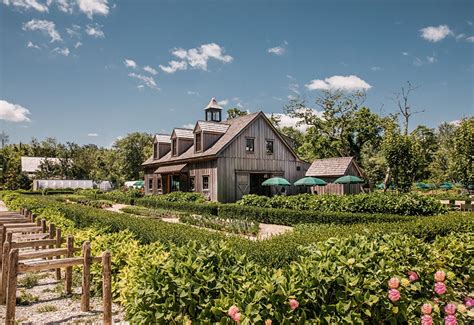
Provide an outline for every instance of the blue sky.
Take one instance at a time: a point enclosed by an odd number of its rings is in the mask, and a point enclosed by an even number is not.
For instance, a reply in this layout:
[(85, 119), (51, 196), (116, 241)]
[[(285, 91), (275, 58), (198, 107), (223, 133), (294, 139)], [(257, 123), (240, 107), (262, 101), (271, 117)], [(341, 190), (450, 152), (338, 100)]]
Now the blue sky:
[(356, 88), (367, 89), (367, 105), (376, 111), (395, 112), (396, 108), (391, 98), (407, 80), (420, 87), (412, 96), (412, 107), (426, 111), (415, 116), (412, 125), (423, 124), (433, 127), (444, 121), (452, 121), (474, 114), (474, 1), (198, 1), (24, 0), (0, 0), (0, 128), (9, 133), (12, 143), (51, 136), (60, 140), (108, 146), (118, 137), (134, 131), (166, 132), (203, 118), (203, 107), (215, 96), (225, 108), (238, 107), (252, 111), (262, 110), (268, 113), (280, 113), (288, 98), (299, 94), (307, 99), (310, 107), (321, 89), (339, 87), (350, 91)]

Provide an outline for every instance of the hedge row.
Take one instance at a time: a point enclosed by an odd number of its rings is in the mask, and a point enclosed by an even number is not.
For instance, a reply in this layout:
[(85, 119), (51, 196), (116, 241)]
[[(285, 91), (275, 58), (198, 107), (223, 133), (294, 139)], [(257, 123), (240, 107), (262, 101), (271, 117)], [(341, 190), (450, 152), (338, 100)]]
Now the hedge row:
[(135, 205), (151, 208), (165, 209), (170, 210), (181, 211), (198, 214), (214, 215), (218, 215), (218, 210), (219, 204), (215, 203), (205, 203), (183, 202), (176, 202), (164, 200), (159, 199), (159, 197), (152, 196), (148, 196), (135, 200)]
[(244, 196), (238, 203), (238, 205), (271, 208), (280, 208), (303, 211), (336, 212), (377, 213), (383, 213), (405, 215), (419, 215), (424, 216), (445, 213), (446, 209), (439, 201), (426, 195), (422, 195), (415, 193), (385, 193), (375, 192), (373, 193), (364, 193), (353, 195), (319, 195), (305, 194), (290, 196), (275, 196), (270, 198), (265, 196), (249, 195)]

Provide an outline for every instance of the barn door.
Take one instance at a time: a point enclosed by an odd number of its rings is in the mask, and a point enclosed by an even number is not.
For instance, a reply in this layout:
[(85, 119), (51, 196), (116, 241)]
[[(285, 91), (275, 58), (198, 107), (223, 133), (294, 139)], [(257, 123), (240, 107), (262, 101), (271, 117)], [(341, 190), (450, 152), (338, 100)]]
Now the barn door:
[(241, 199), (244, 195), (249, 194), (250, 187), (249, 180), (249, 174), (247, 173), (236, 173), (236, 201)]

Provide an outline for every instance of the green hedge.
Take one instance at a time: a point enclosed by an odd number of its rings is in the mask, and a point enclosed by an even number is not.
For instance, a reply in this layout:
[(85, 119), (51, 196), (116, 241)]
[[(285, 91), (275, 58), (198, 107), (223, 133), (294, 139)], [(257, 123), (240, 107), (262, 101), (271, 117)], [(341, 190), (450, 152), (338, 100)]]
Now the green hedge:
[(415, 217), (396, 215), (365, 213), (337, 212), (301, 211), (286, 209), (260, 208), (256, 207), (250, 207), (234, 204), (219, 205), (218, 215), (222, 218), (231, 218), (247, 220), (263, 223), (286, 225), (292, 226), (299, 224), (308, 223), (329, 224), (327, 223), (338, 224), (368, 223), (375, 222), (391, 222), (412, 220)]
[(371, 213), (383, 213), (405, 215), (432, 215), (446, 213), (446, 208), (442, 206), (438, 200), (425, 195), (420, 195), (416, 193), (408, 193), (404, 194), (392, 193), (375, 193), (351, 195), (317, 195), (305, 194), (290, 196), (275, 196), (271, 198), (254, 195), (245, 195), (237, 204), (245, 206), (249, 206), (271, 208), (279, 208), (303, 211), (338, 212)]
[(149, 196), (135, 200), (135, 205), (151, 208), (168, 209), (168, 210), (183, 211), (191, 213), (199, 214), (218, 215), (218, 210), (219, 204), (213, 203), (204, 203), (182, 202), (178, 202), (168, 201), (160, 199), (156, 196)]

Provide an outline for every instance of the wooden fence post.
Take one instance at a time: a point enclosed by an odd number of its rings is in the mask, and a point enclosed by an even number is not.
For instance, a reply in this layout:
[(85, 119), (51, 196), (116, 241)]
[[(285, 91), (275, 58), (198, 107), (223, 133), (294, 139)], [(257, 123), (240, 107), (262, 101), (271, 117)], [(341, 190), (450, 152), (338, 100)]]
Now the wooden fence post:
[[(72, 272), (73, 268), (71, 267), (67, 267), (65, 271), (65, 288), (66, 294), (70, 294), (72, 290)], [(74, 241), (73, 236), (69, 235), (67, 238), (67, 253), (66, 257), (71, 258), (69, 257), (73, 257), (74, 247)]]
[(32, 223), (36, 222), (36, 218), (37, 218), (36, 214), (33, 213), (31, 216), (31, 222), (34, 222)]
[(8, 277), (8, 262), (11, 244), (7, 241), (3, 244), (2, 257), (2, 271), (1, 275), (0, 292), (0, 304), (4, 305), (6, 301), (6, 297)]
[[(62, 241), (61, 234), (61, 229), (59, 228), (57, 229), (56, 230), (56, 248), (61, 248)], [(56, 279), (59, 280), (61, 279), (61, 270), (62, 269), (58, 268), (56, 270)], [(57, 256), (56, 259), (60, 259), (60, 256)]]
[(6, 310), (6, 324), (15, 324), (15, 318), (16, 298), (18, 267), (18, 259), (19, 251), (17, 248), (10, 251), (9, 258), (8, 285), (7, 287)]
[(112, 325), (112, 302), (111, 279), (111, 256), (110, 251), (105, 251), (102, 255), (102, 273), (103, 289), (102, 287), (103, 293), (103, 325)]
[(90, 242), (86, 241), (83, 245), (82, 252), (84, 260), (83, 265), (82, 293), (81, 300), (81, 311), (85, 312), (90, 310), (90, 278), (91, 256), (91, 251)]
[[(45, 219), (41, 219), (41, 226), (42, 230), (41, 231), (42, 233), (46, 233), (47, 228), (46, 227), (46, 221)], [(42, 246), (42, 249), (46, 249), (46, 246)]]
[(3, 243), (5, 242), (6, 236), (6, 227), (3, 225), (0, 226), (1, 230), (1, 234), (0, 243), (3, 248)]

